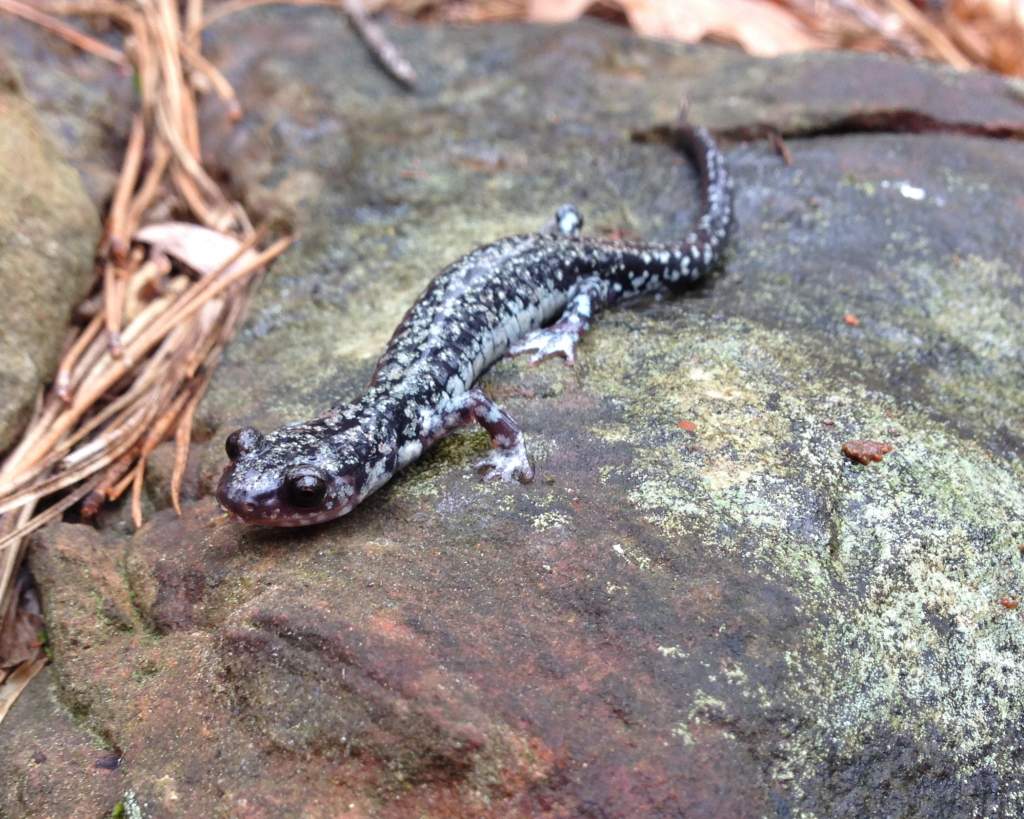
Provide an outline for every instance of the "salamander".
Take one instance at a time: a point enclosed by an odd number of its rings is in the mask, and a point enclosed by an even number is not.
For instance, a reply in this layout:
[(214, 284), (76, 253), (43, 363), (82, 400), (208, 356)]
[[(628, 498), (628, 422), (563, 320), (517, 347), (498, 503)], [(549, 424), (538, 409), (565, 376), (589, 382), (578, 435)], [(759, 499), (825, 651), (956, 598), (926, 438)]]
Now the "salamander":
[(681, 122), (673, 132), (679, 146), (688, 154), (700, 175), (702, 210), (690, 233), (678, 243), (652, 243), (606, 240), (582, 235), (583, 219), (574, 205), (562, 205), (549, 226), (538, 232), (507, 237), (473, 250), (438, 273), (401, 321), (377, 364), (366, 392), (355, 401), (334, 406), (319, 417), (264, 434), (251, 427), (235, 430), (225, 440), (229, 461), (216, 491), (221, 506), (245, 522), (274, 526), (307, 526), (344, 515), (443, 437), (466, 424), (479, 423), (491, 437), (492, 452), (477, 464), (485, 478), (529, 482), (534, 474), (522, 431), (512, 417), (474, 385), (484, 372), (502, 356), (529, 353), (533, 363), (554, 355), (574, 364), (576, 346), (598, 312), (628, 298), (659, 291), (675, 291), (702, 281), (719, 261), (733, 222), (731, 184), (724, 157), (706, 129)]

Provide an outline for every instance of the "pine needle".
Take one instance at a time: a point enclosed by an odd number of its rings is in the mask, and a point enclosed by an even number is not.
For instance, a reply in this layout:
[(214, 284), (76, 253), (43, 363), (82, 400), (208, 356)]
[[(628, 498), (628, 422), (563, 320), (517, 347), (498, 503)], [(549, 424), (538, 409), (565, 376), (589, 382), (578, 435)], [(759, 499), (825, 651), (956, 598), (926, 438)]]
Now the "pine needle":
[[(222, 349), (242, 318), (250, 290), (261, 270), (290, 244), (290, 237), (282, 237), (261, 249), (267, 230), (254, 231), (242, 206), (228, 198), (202, 163), (197, 95), (210, 88), (228, 103), (228, 114), (235, 119), (241, 111), (228, 80), (199, 51), (204, 9), (201, 0), (188, 0), (183, 21), (177, 0), (77, 0), (26, 5), (16, 0), (0, 0), (0, 11), (15, 14), (137, 74), (141, 100), (132, 122), (98, 253), (98, 294), (89, 298), (84, 320), (67, 346), (48, 394), (41, 399), (23, 436), (0, 465), (0, 610), (11, 611), (12, 581), (30, 534), (84, 501), (82, 515), (94, 514), (102, 503), (128, 493), (134, 525), (142, 525), (142, 495), (147, 457), (166, 439), (174, 439), (173, 506), (181, 511), (180, 488), (186, 466), (193, 418)], [(192, 224), (182, 223), (179, 231), (212, 229), (223, 235), (217, 258), (184, 258), (175, 266), (159, 245), (136, 239), (156, 202), (191, 214)], [(58, 19), (56, 15), (78, 15), (110, 20), (124, 33), (122, 51), (85, 35)], [(27, 661), (17, 668), (0, 691), (0, 709), (5, 709), (38, 668)]]

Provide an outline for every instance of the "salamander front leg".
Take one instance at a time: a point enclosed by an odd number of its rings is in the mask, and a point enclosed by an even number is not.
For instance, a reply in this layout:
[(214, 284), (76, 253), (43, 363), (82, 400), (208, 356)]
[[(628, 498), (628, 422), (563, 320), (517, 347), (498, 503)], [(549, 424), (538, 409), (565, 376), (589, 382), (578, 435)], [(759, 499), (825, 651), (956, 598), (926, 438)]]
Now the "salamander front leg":
[(606, 281), (593, 276), (578, 283), (561, 317), (548, 327), (533, 331), (511, 345), (508, 351), (510, 355), (518, 355), (529, 352), (533, 353), (530, 360), (531, 364), (536, 364), (549, 356), (562, 355), (567, 365), (575, 364), (575, 349), (583, 334), (588, 328), (595, 312), (607, 303), (608, 285)]
[(443, 421), (446, 430), (476, 422), (490, 434), (493, 451), (475, 465), (478, 470), (485, 470), (484, 480), (496, 480), (530, 482), (534, 476), (534, 471), (527, 455), (523, 433), (513, 418), (478, 389), (474, 389), (454, 400)]

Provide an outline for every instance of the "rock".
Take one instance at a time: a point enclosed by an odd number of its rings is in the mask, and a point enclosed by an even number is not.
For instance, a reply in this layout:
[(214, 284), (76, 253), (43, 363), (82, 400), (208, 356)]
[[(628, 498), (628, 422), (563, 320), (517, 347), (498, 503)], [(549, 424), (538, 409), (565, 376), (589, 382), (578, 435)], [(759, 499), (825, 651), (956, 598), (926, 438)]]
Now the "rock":
[[(82, 52), (63, 39), (12, 15), (4, 15), (0, 20), (0, 40), (3, 44), (5, 56), (20, 69), (20, 86), (62, 157), (78, 171), (88, 194), (97, 208), (103, 211), (111, 197), (118, 177), (136, 100), (133, 76), (106, 61)], [(92, 35), (108, 40), (112, 32), (91, 31)], [(88, 23), (89, 18), (79, 18), (79, 23)]]
[(0, 452), (11, 445), (27, 420), (41, 385), (51, 376), (62, 347), (71, 308), (85, 295), (93, 277), (93, 255), (99, 236), (99, 220), (76, 172), (61, 158), (28, 102), (21, 96), (13, 69), (0, 62), (0, 289), (5, 297), (4, 326), (0, 338)]
[(0, 792), (5, 816), (105, 816), (124, 791), (124, 778), (117, 772), (95, 769), (95, 762), (108, 754), (103, 741), (84, 732), (71, 714), (59, 703), (52, 669), (47, 668), (27, 687), (4, 720), (3, 730), (7, 736), (17, 736), (17, 745), (6, 745), (3, 751), (5, 774), (0, 781)]
[[(409, 97), (383, 78), (335, 14), (293, 10), (250, 12), (212, 30), (209, 45), (249, 111), (239, 133), (218, 132), (219, 108), (208, 108), (208, 148), (252, 207), (296, 222), (301, 239), (268, 276), (196, 419), (213, 436), (196, 453), (207, 489), (223, 464), (223, 435), (241, 422), (273, 427), (357, 394), (402, 312), (445, 262), (496, 236), (539, 227), (563, 201), (576, 201), (594, 232), (617, 229), (665, 240), (685, 231), (696, 207), (690, 167), (657, 137), (686, 89), (701, 119), (738, 137), (770, 126), (786, 136), (795, 163), (787, 168), (767, 141), (735, 142), (727, 152), (737, 185), (737, 231), (722, 275), (686, 297), (624, 307), (601, 317), (581, 347), (577, 368), (503, 360), (483, 384), (523, 424), (539, 473), (531, 486), (481, 484), (470, 466), (488, 443), (479, 431), (451, 437), (344, 520), (305, 531), (252, 530), (226, 520), (210, 497), (156, 515), (131, 539), (65, 524), (43, 532), (31, 558), (47, 607), (61, 697), (122, 753), (118, 774), (146, 816), (178, 815), (185, 804), (223, 815), (525, 816), (1002, 815), (1019, 806), (1023, 621), (999, 600), (1024, 593), (1020, 351), (1023, 146), (985, 127), (1024, 128), (1024, 105), (974, 98), (999, 81), (871, 58), (828, 55), (760, 62), (726, 50), (646, 42), (610, 26), (391, 29), (426, 81)], [(868, 133), (860, 116), (874, 86), (885, 119), (900, 101), (887, 87), (928, 88), (906, 102), (927, 117), (929, 134)], [(865, 469), (840, 452), (850, 439), (889, 441), (894, 451)], [(0, 748), (17, 747), (20, 735), (4, 723)]]

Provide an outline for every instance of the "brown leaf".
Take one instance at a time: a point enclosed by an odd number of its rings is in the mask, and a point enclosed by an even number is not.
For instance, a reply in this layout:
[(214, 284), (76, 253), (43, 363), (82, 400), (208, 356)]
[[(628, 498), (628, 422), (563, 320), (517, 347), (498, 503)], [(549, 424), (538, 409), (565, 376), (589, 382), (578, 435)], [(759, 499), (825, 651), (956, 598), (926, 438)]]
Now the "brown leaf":
[[(662, 0), (616, 0), (612, 4), (621, 8), (633, 29), (643, 35), (692, 43), (709, 36), (738, 43), (750, 54), (769, 56), (824, 47), (825, 43), (806, 30), (794, 16), (773, 3), (762, 0), (689, 0), (674, 2)], [(528, 19), (544, 22), (563, 22), (580, 16), (593, 4), (593, 0), (529, 0)]]
[(40, 637), (44, 624), (35, 590), (30, 587), (27, 573), (21, 573), (13, 591), (8, 597), (7, 609), (0, 622), (0, 668), (11, 668), (38, 657), (40, 650)]

